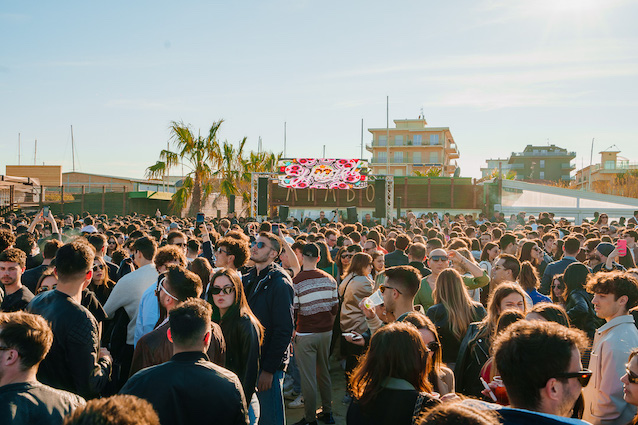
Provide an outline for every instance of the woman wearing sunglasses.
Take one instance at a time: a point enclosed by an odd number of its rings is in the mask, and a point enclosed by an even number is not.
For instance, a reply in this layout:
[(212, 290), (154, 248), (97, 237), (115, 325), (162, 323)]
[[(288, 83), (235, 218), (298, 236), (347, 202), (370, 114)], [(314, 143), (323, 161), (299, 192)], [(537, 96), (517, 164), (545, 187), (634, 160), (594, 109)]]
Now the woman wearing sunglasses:
[(260, 350), (264, 331), (262, 326), (249, 307), (240, 278), (234, 270), (223, 269), (217, 271), (212, 277), (207, 299), (212, 305), (213, 312), (212, 319), (221, 326), (227, 349), (225, 366), (237, 375), (241, 381), (247, 403), (249, 407), (249, 417), (252, 425), (259, 421), (259, 404), (255, 390), (259, 371)]
[(433, 392), (443, 395), (450, 393), (454, 393), (455, 389), (453, 371), (443, 362), (440, 338), (435, 325), (428, 317), (416, 312), (407, 314), (403, 322), (413, 324), (419, 332), (422, 339), (429, 351), (429, 358), (430, 370), (428, 374), (428, 379), (433, 387)]
[(115, 284), (111, 279), (109, 279), (107, 266), (103, 258), (95, 257), (93, 264), (93, 276), (91, 282), (88, 287), (88, 289), (94, 292), (99, 302), (103, 305), (105, 304)]
[[(626, 373), (621, 377), (621, 381), (623, 384), (623, 397), (626, 402), (634, 406), (638, 406), (638, 348), (634, 348), (631, 352), (627, 363), (625, 367)], [(631, 424), (634, 425), (638, 424), (638, 415), (632, 420)]]

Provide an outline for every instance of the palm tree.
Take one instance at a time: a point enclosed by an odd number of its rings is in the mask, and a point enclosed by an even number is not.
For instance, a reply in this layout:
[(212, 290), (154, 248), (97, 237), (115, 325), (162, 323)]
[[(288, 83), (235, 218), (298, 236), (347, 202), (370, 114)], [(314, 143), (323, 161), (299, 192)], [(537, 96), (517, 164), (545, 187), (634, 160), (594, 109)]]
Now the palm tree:
[(161, 151), (159, 160), (153, 165), (147, 168), (146, 172), (147, 178), (158, 178), (164, 176), (170, 168), (182, 163), (190, 170), (185, 177), (182, 185), (172, 197), (171, 206), (180, 212), (191, 200), (189, 215), (193, 216), (200, 211), (202, 206), (213, 191), (213, 177), (215, 170), (219, 169), (221, 164), (220, 149), (217, 134), (224, 120), (220, 120), (213, 123), (206, 137), (199, 136), (195, 137), (190, 127), (182, 122), (171, 122), (171, 140), (176, 146), (176, 151), (166, 150)]

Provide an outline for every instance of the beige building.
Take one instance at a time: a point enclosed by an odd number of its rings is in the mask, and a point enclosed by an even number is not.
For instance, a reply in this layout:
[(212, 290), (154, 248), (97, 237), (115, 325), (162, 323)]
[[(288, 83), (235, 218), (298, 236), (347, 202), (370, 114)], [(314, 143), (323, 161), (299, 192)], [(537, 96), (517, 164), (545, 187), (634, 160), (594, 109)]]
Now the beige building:
[(630, 170), (638, 170), (638, 163), (629, 161), (628, 159), (618, 155), (621, 152), (614, 145), (612, 147), (604, 151), (599, 152), (600, 156), (600, 162), (576, 171), (574, 182), (577, 189), (588, 189), (594, 186), (598, 182), (613, 182), (617, 174), (622, 174)]
[(374, 174), (379, 175), (386, 175), (405, 176), (414, 175), (417, 171), (424, 174), (431, 170), (440, 170), (440, 176), (452, 176), (457, 168), (457, 164), (454, 160), (459, 158), (459, 152), (448, 127), (428, 127), (425, 118), (394, 120), (395, 128), (368, 128), (373, 137), (371, 144), (366, 145), (366, 149), (372, 153), (372, 159), (369, 164)]

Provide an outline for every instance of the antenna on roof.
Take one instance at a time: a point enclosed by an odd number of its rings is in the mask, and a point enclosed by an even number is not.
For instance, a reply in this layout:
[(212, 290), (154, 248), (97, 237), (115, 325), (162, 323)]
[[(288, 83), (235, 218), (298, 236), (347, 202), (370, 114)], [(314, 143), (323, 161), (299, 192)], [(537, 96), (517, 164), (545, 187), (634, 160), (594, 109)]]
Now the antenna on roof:
[(419, 119), (424, 119), (424, 111), (422, 106), (420, 109), (420, 114)]

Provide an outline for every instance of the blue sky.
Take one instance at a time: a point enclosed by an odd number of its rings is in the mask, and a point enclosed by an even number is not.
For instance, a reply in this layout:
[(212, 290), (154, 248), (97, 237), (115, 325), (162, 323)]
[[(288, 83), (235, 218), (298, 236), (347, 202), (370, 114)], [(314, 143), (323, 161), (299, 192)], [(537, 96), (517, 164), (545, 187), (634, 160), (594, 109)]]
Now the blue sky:
[[(576, 167), (589, 163), (590, 141), (595, 138), (595, 153), (615, 144), (627, 158), (638, 161), (638, 30), (635, 24), (638, 2), (617, 0), (366, 1), (164, 1), (58, 2), (3, 0), (0, 9), (0, 170), (17, 162), (18, 132), (22, 141), (22, 163), (33, 164), (34, 140), (38, 139), (37, 164), (62, 164), (65, 171), (71, 170), (71, 138), (69, 125), (73, 125), (77, 151), (76, 168), (84, 172), (141, 177), (168, 142), (170, 121), (182, 121), (205, 133), (213, 121), (223, 118), (221, 138), (236, 142), (247, 135), (249, 149), (256, 149), (260, 135), (266, 150), (283, 151), (283, 127), (287, 121), (287, 156), (319, 157), (325, 144), (328, 157), (359, 157), (362, 119), (366, 128), (386, 126), (386, 96), (390, 96), (390, 119), (417, 118), (422, 107), (430, 126), (449, 126), (460, 150), (461, 175), (477, 177), (486, 158), (505, 157), (529, 144), (552, 143), (577, 152)], [(365, 130), (363, 142), (370, 143), (371, 135)]]

